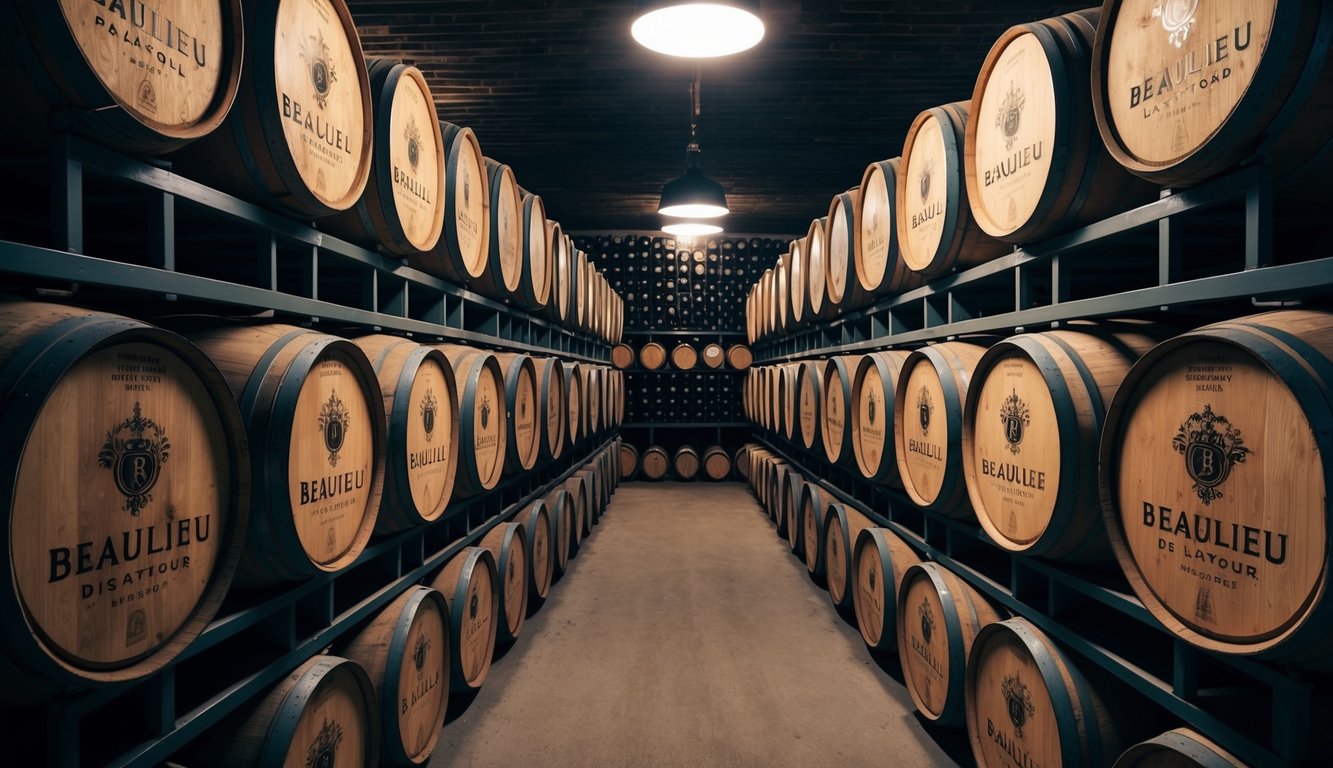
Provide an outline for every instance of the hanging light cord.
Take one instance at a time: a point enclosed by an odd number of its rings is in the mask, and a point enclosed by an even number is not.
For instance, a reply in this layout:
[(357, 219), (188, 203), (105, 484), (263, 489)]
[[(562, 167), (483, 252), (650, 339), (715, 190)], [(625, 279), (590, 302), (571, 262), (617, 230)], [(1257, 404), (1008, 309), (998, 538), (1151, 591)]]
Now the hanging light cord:
[(687, 147), (687, 152), (700, 152), (697, 133), (701, 110), (701, 73), (697, 62), (694, 66), (694, 77), (690, 87), (690, 94), (692, 107), (690, 125), (691, 134), (689, 143)]

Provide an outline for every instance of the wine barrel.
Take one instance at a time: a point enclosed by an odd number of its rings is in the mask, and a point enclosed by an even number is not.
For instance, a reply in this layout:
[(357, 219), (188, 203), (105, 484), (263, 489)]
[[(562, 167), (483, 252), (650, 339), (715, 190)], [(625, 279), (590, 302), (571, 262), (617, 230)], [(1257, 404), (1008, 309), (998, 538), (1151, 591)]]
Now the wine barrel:
[(576, 556), (580, 545), (591, 529), (590, 516), (590, 496), (588, 487), (585, 477), (576, 472), (564, 481), (563, 485), (570, 495), (570, 557)]
[(552, 582), (559, 578), (566, 570), (570, 556), (570, 543), (572, 535), (573, 517), (573, 498), (564, 486), (560, 485), (554, 488), (543, 498), (550, 517), (552, 537), (551, 543), (553, 570)]
[(635, 355), (633, 348), (626, 344), (617, 344), (611, 350), (610, 357), (612, 364), (618, 369), (629, 369), (634, 365)]
[(479, 546), (489, 551), (496, 564), (497, 583), (499, 598), (497, 629), (497, 641), (504, 643), (512, 643), (518, 638), (527, 614), (530, 564), (526, 532), (522, 522), (508, 522), (494, 526), (480, 542)]
[(779, 256), (774, 268), (774, 291), (772, 297), (774, 304), (774, 314), (778, 333), (785, 333), (790, 325), (790, 306), (788, 282), (789, 278), (788, 253)]
[(852, 388), (854, 376), (859, 364), (861, 355), (843, 355), (830, 358), (824, 368), (822, 386), (823, 401), (820, 410), (820, 431), (824, 453), (830, 466), (850, 463), (854, 458), (852, 444), (852, 433), (853, 411)]
[(897, 180), (901, 157), (871, 163), (863, 172), (855, 216), (856, 222), (854, 259), (853, 263), (857, 282), (862, 290), (872, 296), (891, 296), (919, 286), (924, 282), (921, 276), (908, 268), (899, 251), (896, 199)]
[(1100, 487), (1104, 515), (1117, 559), (1140, 600), (1166, 628), (1191, 643), (1216, 652), (1251, 655), (1288, 664), (1329, 666), (1333, 600), (1328, 599), (1330, 479), (1333, 474), (1333, 408), (1327, 393), (1333, 385), (1333, 313), (1306, 309), (1265, 313), (1205, 327), (1157, 345), (1132, 367), (1110, 405), (1100, 447)]
[(860, 632), (868, 648), (873, 652), (889, 652), (895, 649), (897, 637), (895, 627), (899, 589), (907, 569), (920, 561), (915, 551), (888, 529), (872, 526), (862, 530), (855, 541), (852, 567), (855, 578), (853, 593), (853, 606)]
[(548, 231), (552, 239), (552, 299), (548, 307), (548, 316), (559, 324), (566, 324), (569, 312), (571, 281), (570, 277), (572, 246), (570, 240), (557, 222), (548, 221)]
[[(8, 104), (22, 119), (5, 120), (0, 132), (12, 143), (45, 147), (57, 129), (69, 129), (124, 152), (151, 154), (167, 153), (214, 131), (223, 123), (235, 99), (242, 71), (243, 29), (241, 2), (224, 0), (203, 3), (175, 0), (158, 3), (151, 13), (116, 5), (35, 3), (16, 0), (2, 4), (16, 34), (7, 35), (0, 56), (10, 74), (2, 87)], [(164, 34), (170, 36), (159, 63), (147, 68), (140, 63), (143, 41), (150, 45)], [(108, 25), (123, 32), (108, 35)]]
[(237, 766), (367, 766), (379, 763), (381, 731), (376, 711), (374, 687), (365, 670), (356, 662), (336, 656), (322, 655), (311, 658), (277, 684), (262, 699), (238, 710), (200, 740), (199, 747), (189, 750), (189, 765), (204, 768), (233, 768)]
[(586, 320), (589, 301), (588, 294), (589, 290), (588, 271), (589, 264), (586, 252), (577, 250), (571, 254), (570, 267), (570, 301), (569, 324), (581, 330), (587, 330)]
[(966, 397), (962, 433), (963, 470), (972, 507), (982, 527), (996, 544), (1010, 551), (1072, 562), (1105, 562), (1112, 557), (1100, 511), (1096, 458), (1105, 409), (1132, 364), (1154, 344), (1154, 339), (1133, 326), (1073, 324), (1061, 330), (1015, 336), (993, 345), (976, 365)]
[[(731, 461), (732, 468), (742, 481), (749, 481), (751, 472), (750, 468), (751, 464), (751, 452), (756, 446), (748, 443), (739, 447), (732, 456)], [(707, 469), (708, 464), (705, 460), (705, 466)]]
[(658, 342), (650, 341), (641, 347), (639, 353), (639, 360), (642, 367), (648, 370), (657, 370), (667, 361), (667, 354), (665, 348)]
[(500, 591), (502, 587), (493, 555), (485, 548), (472, 546), (464, 548), (450, 560), (432, 582), (432, 586), (444, 596), (449, 612), (451, 646), (449, 652), (450, 671), (448, 676), (451, 691), (460, 692), (476, 691), (483, 685), (488, 674), (495, 648), (500, 614)]
[(536, 368), (531, 357), (520, 353), (496, 353), (495, 357), (503, 373), (505, 395), (507, 431), (506, 440), (508, 448), (505, 460), (505, 471), (516, 474), (530, 470), (536, 465), (543, 443), (541, 408), (538, 404), (538, 385)]
[(557, 357), (535, 357), (531, 359), (535, 367), (537, 386), (537, 402), (539, 406), (539, 421), (541, 425), (542, 439), (539, 443), (539, 458), (543, 461), (555, 460), (563, 455), (568, 433), (565, 422), (568, 413), (566, 401), (564, 366)]
[(620, 476), (622, 480), (633, 480), (636, 476), (639, 470), (640, 461), (638, 450), (631, 444), (627, 442), (622, 442), (619, 448), (619, 464)]
[(368, 73), (374, 111), (374, 138), (371, 171), (365, 190), (353, 207), (327, 220), (327, 229), (346, 239), (402, 257), (433, 250), (439, 242), (444, 224), (445, 152), (436, 110), (427, 82), (419, 69), (388, 59), (368, 60)]
[(1149, 0), (1112, 0), (1104, 3), (1093, 51), (1092, 73), (1093, 105), (1101, 137), (1113, 158), (1132, 172), (1163, 186), (1188, 186), (1220, 174), (1262, 152), (1268, 154), (1276, 181), (1301, 170), (1326, 170), (1329, 138), (1324, 119), (1333, 97), (1333, 79), (1326, 70), (1333, 15), (1323, 3), (1279, 2), (1229, 3), (1208, 13), (1198, 13), (1195, 4), (1170, 4), (1158, 12)]
[(676, 452), (672, 461), (672, 468), (676, 478), (685, 481), (692, 481), (697, 478), (701, 464), (699, 455), (696, 450), (689, 446), (682, 446)]
[(986, 262), (1005, 253), (1010, 247), (986, 235), (973, 219), (963, 172), (963, 141), (969, 118), (969, 102), (955, 102), (920, 112), (908, 131), (897, 176), (895, 207), (899, 252), (906, 266), (926, 279), (932, 279), (954, 271)]
[(508, 302), (518, 300), (526, 262), (523, 236), (524, 226), (523, 203), (520, 190), (511, 167), (484, 156), (483, 162), (488, 179), (489, 199), (487, 209), (489, 238), (486, 249), (486, 266), (483, 273), (470, 281), (469, 288), (496, 300)]
[(967, 517), (971, 515), (962, 464), (963, 407), (973, 370), (987, 347), (975, 341), (957, 340), (928, 346), (913, 352), (903, 363), (894, 400), (894, 448), (899, 477), (910, 499), (919, 506), (948, 516)]
[(546, 503), (542, 499), (531, 502), (517, 518), (523, 525), (527, 544), (528, 580), (528, 614), (533, 613), (543, 602), (548, 595), (554, 576), (555, 559), (552, 516)]
[(819, 411), (823, 401), (823, 390), (824, 361), (802, 361), (798, 368), (795, 395), (799, 428), (800, 443), (808, 450), (818, 450), (822, 442), (822, 422)]
[(344, 0), (332, 0), (320, 5), (294, 0), (267, 0), (245, 4), (245, 57), (235, 103), (222, 127), (185, 148), (174, 160), (178, 167), (221, 189), (266, 206), (308, 217), (326, 217), (353, 207), (368, 183), (373, 154), (374, 120), (370, 86), (361, 43)]
[(766, 492), (766, 506), (770, 519), (774, 522), (777, 535), (785, 539), (787, 534), (786, 521), (787, 516), (784, 506), (784, 497), (789, 495), (788, 475), (793, 474), (797, 471), (786, 461), (778, 460), (774, 462), (772, 471), (769, 476), (768, 488)]
[(746, 345), (736, 344), (731, 346), (727, 349), (726, 356), (727, 362), (730, 367), (737, 370), (744, 370), (749, 368), (753, 362), (753, 356), (750, 350)]
[(601, 370), (600, 366), (586, 365), (581, 368), (584, 378), (582, 385), (582, 390), (584, 397), (584, 403), (581, 410), (584, 417), (583, 429), (586, 435), (593, 436), (599, 434), (602, 430), (601, 417), (602, 413), (601, 402)]
[(808, 573), (819, 583), (823, 583), (826, 569), (825, 552), (825, 515), (829, 503), (834, 498), (814, 482), (807, 482), (802, 491), (799, 516), (801, 536), (801, 548)]
[(828, 224), (826, 249), (826, 291), (830, 314), (838, 314), (867, 304), (871, 298), (870, 294), (861, 288), (855, 265), (857, 258), (855, 251), (860, 226), (856, 217), (860, 204), (861, 191), (855, 187), (832, 198), (827, 218)]
[(1099, 10), (1089, 9), (1009, 28), (992, 46), (978, 76), (970, 105), (970, 113), (981, 117), (966, 131), (963, 164), (968, 200), (977, 225), (990, 236), (1011, 243), (1031, 242), (1086, 224), (1153, 200), (1155, 188), (1130, 174), (1112, 159), (1098, 138), (1092, 106), (1090, 66)]
[(1115, 762), (1113, 768), (1216, 768), (1246, 768), (1246, 764), (1212, 741), (1192, 729), (1183, 727), (1171, 730), (1130, 747)]
[(832, 603), (841, 612), (853, 611), (854, 593), (853, 568), (853, 547), (858, 539), (861, 530), (871, 527), (872, 523), (859, 512), (841, 503), (830, 501), (826, 507), (823, 524), (824, 534), (824, 562), (825, 581)]
[(894, 433), (890, 423), (896, 402), (896, 390), (903, 365), (909, 353), (900, 349), (869, 353), (860, 359), (854, 370), (851, 392), (851, 444), (857, 468), (864, 479), (894, 487), (901, 487), (895, 453)]
[(528, 193), (522, 196), (522, 253), (526, 262), (521, 271), (521, 280), (517, 296), (519, 305), (534, 313), (542, 313), (550, 303), (553, 262), (551, 247), (551, 239), (547, 234), (544, 202), (539, 195)]
[[(242, 420), (226, 382), (212, 361), (178, 335), (123, 317), (42, 302), (0, 302), (0, 431), (12, 445), (0, 458), (0, 512), (7, 562), (0, 579), (0, 703), (31, 702), (68, 688), (138, 679), (161, 668), (187, 647), (214, 617), (231, 583), (244, 545), (251, 506), (251, 469)], [(131, 604), (122, 603), (122, 591), (103, 591), (108, 582), (125, 590), (146, 589)], [(95, 563), (77, 554), (98, 551)], [(143, 551), (145, 535), (158, 543)]]
[(1121, 749), (1119, 733), (1099, 693), (1051, 640), (1026, 619), (1014, 618), (986, 625), (978, 632), (967, 660), (965, 683), (966, 720), (973, 753), (979, 766), (1032, 765), (1077, 765), (1092, 768), (1108, 768)]
[(583, 533), (585, 538), (591, 535), (593, 527), (599, 523), (604, 506), (603, 502), (602, 475), (595, 461), (591, 461), (574, 474), (583, 480), (587, 497), (587, 513), (585, 517)]
[(759, 298), (760, 324), (760, 337), (763, 338), (774, 334), (777, 330), (772, 295), (775, 290), (775, 278), (773, 269), (766, 269), (760, 279)]
[(378, 378), (364, 352), (352, 342), (290, 325), (212, 327), (189, 335), (218, 365), (240, 406), (251, 453), (254, 494), (246, 553), (237, 574), (237, 584), (250, 588), (338, 571), (354, 562), (368, 542), (375, 526), (385, 474), (386, 420)]
[(563, 366), (566, 413), (565, 423), (568, 434), (567, 446), (575, 446), (584, 435), (582, 426), (583, 412), (583, 380), (582, 366), (577, 363), (568, 363)]
[(691, 370), (698, 364), (698, 353), (689, 343), (681, 343), (674, 348), (671, 353), (671, 360), (674, 366), (680, 370)]
[(802, 493), (806, 484), (806, 477), (793, 466), (786, 466), (779, 471), (780, 486), (777, 495), (778, 506), (776, 511), (778, 524), (777, 531), (779, 536), (786, 539), (791, 553), (801, 556), (802, 530), (799, 517)]
[(808, 321), (810, 309), (809, 288), (807, 273), (807, 258), (805, 254), (805, 238), (799, 238), (789, 242), (788, 263), (788, 281), (789, 299), (788, 304), (793, 325), (798, 327)]
[(964, 685), (967, 660), (978, 632), (987, 625), (1003, 618), (981, 595), (957, 576), (937, 563), (924, 562), (910, 566), (903, 576), (897, 604), (897, 643), (905, 684), (917, 710), (926, 719), (943, 726), (963, 727), (965, 703)]
[(718, 369), (722, 367), (725, 361), (725, 353), (723, 348), (720, 344), (714, 343), (709, 343), (703, 349), (700, 355), (700, 358), (705, 366), (710, 369)]
[(442, 230), (436, 247), (425, 252), (408, 254), (408, 262), (411, 267), (464, 286), (483, 278), (486, 272), (489, 237), (489, 180), (476, 136), (471, 129), (441, 121), (439, 125), (444, 156), (445, 182), (442, 196), (443, 206)]
[(387, 422), (386, 476), (384, 493), (376, 523), (376, 532), (391, 533), (440, 519), (452, 494), (458, 463), (458, 404), (452, 367), (440, 351), (403, 338), (384, 335), (371, 335), (352, 340), (370, 359), (379, 380)]
[(702, 457), (702, 466), (705, 477), (710, 480), (719, 481), (727, 479), (731, 474), (733, 466), (732, 459), (721, 446), (713, 445), (705, 450)]
[(806, 277), (808, 292), (808, 305), (807, 322), (831, 318), (827, 297), (827, 218), (813, 219), (807, 231), (805, 257)]
[(504, 372), (496, 356), (489, 351), (453, 344), (437, 345), (448, 359), (455, 372), (460, 417), (459, 426), (460, 459), (454, 494), (457, 499), (486, 492), (497, 486), (503, 474), (509, 449), (510, 420), (507, 415)]
[(775, 367), (776, 374), (780, 384), (780, 402), (776, 404), (782, 419), (782, 436), (789, 442), (794, 443), (801, 439), (799, 429), (800, 415), (798, 393), (797, 394), (801, 363), (785, 363)]
[(374, 691), (372, 718), (378, 719), (382, 764), (398, 766), (418, 766), (427, 763), (438, 742), (447, 709), (450, 671), (448, 655), (450, 646), (448, 608), (443, 596), (434, 589), (419, 585), (409, 589), (387, 606), (343, 649), (343, 656), (364, 668)]

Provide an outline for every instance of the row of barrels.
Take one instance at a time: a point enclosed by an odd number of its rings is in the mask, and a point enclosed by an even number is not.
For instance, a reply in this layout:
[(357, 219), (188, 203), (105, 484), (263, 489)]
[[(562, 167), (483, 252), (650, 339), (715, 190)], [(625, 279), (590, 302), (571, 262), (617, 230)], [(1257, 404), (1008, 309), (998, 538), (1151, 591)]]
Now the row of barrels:
[(621, 442), (619, 449), (619, 471), (621, 480), (641, 479), (651, 481), (660, 481), (670, 477), (682, 481), (693, 481), (699, 479), (718, 481), (730, 479), (738, 466), (741, 454), (731, 455), (721, 445), (711, 445), (700, 452), (692, 446), (682, 445), (673, 454), (660, 445), (650, 445), (642, 451), (629, 442)]
[(256, 589), (342, 570), (354, 562), (373, 537), (433, 522), (445, 517), (450, 501), (487, 493), (507, 478), (530, 471), (611, 432), (624, 418), (624, 375), (607, 367), (450, 344), (430, 345), (380, 333), (348, 339), (290, 325), (193, 320), (178, 333), (128, 318), (63, 305), (15, 300), (0, 303), (0, 428), (16, 448), (3, 459), (5, 484), (0, 496), (7, 562), (0, 606), (7, 629), (0, 642), (1, 701), (26, 701), (75, 686), (140, 678), (173, 659), (212, 619), (229, 589)]
[(700, 351), (688, 343), (678, 344), (668, 353), (664, 345), (655, 341), (649, 341), (640, 347), (637, 356), (632, 346), (622, 343), (615, 345), (611, 351), (611, 362), (619, 370), (631, 369), (637, 359), (641, 367), (646, 370), (659, 370), (669, 361), (674, 368), (681, 370), (691, 370), (701, 366), (711, 369), (720, 369), (726, 366), (736, 370), (745, 370), (753, 363), (753, 355), (746, 345), (736, 344), (726, 348), (716, 343), (707, 344)]
[(241, 0), (163, 0), (146, 12), (140, 4), (94, 3), (71, 6), (4, 1), (18, 32), (0, 52), (10, 71), (24, 73), (0, 84), (7, 103), (24, 110), (25, 119), (4, 121), (0, 133), (12, 145), (45, 149), (54, 129), (73, 130), (119, 150), (149, 154), (172, 153), (175, 170), (232, 194), (308, 221), (339, 237), (407, 260), (413, 267), (608, 340), (620, 340), (624, 302), (555, 221), (548, 219), (542, 197), (521, 188), (512, 167), (484, 156), (473, 130), (440, 120), (427, 80), (418, 68), (390, 59), (366, 59), (345, 1), (275, 0), (242, 8)]
[(825, 587), (836, 611), (857, 626), (868, 649), (877, 656), (898, 656), (904, 683), (920, 716), (942, 727), (965, 727), (979, 767), (1065, 765), (1114, 768), (1153, 765), (1229, 766), (1242, 768), (1243, 763), (1200, 733), (1182, 726), (1125, 749), (1128, 741), (1161, 726), (1137, 717), (1123, 686), (1100, 669), (1069, 653), (1029, 620), (1011, 616), (943, 565), (923, 559), (919, 552), (891, 530), (878, 526), (779, 455), (752, 443), (744, 448), (748, 479), (762, 507), (795, 556), (801, 559), (814, 583)]
[(538, 610), (603, 515), (618, 482), (614, 443), (599, 451), (542, 497), (520, 507), (506, 519), (499, 519), (474, 545), (463, 548), (427, 582), (410, 587), (366, 623), (335, 643), (330, 651), (309, 659), (251, 706), (244, 707), (185, 749), (181, 759), (194, 766), (287, 765), (355, 765), (418, 766), (427, 764), (440, 739), (451, 694), (469, 694), (483, 687), (495, 655), (518, 640), (526, 618)]
[(1106, 0), (1101, 6), (1012, 27), (998, 38), (983, 63), (970, 99), (922, 110), (908, 129), (900, 156), (869, 163), (856, 186), (834, 196), (829, 206), (758, 281), (746, 301), (747, 330), (751, 343), (789, 328), (818, 321), (1002, 255), (1016, 244), (1035, 242), (1152, 201), (1161, 187), (1188, 187), (1252, 162), (1266, 162), (1282, 199), (1296, 205), (1329, 169), (1332, 141), (1315, 116), (1333, 102), (1333, 69), (1326, 68), (1333, 15), (1323, 4), (1280, 1), (1229, 4), (1204, 13), (1193, 3), (1162, 3), (1155, 0)]
[(1279, 310), (1216, 323), (1181, 334), (1136, 321), (1076, 322), (1055, 330), (1003, 338), (963, 337), (913, 350), (889, 350), (754, 368), (746, 381), (743, 399), (747, 416), (770, 433), (873, 482), (903, 491), (915, 505), (937, 514), (976, 520), (994, 544), (1013, 553), (1096, 567), (1117, 563), (1140, 600), (1167, 629), (1197, 646), (1222, 653), (1248, 655), (1283, 665), (1326, 667), (1333, 652), (1326, 628), (1333, 615), (1326, 582), (1333, 556), (1329, 540), (1333, 406), (1333, 313), (1314, 310)]

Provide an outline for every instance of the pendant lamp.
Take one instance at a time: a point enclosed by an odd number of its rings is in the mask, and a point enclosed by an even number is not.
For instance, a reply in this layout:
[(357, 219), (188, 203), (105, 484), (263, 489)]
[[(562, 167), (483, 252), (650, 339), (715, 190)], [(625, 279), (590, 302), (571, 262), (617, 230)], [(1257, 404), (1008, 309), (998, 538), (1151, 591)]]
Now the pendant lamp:
[(765, 26), (758, 16), (759, 0), (711, 0), (704, 2), (685, 0), (641, 0), (630, 32), (636, 41), (653, 51), (667, 55), (692, 58), (708, 58), (729, 55), (746, 50), (758, 44), (764, 36)]
[(701, 153), (697, 136), (698, 122), (700, 114), (700, 99), (701, 81), (697, 66), (690, 92), (692, 104), (691, 119), (691, 137), (686, 149), (686, 169), (683, 175), (665, 184), (662, 190), (658, 213), (666, 216), (699, 219), (717, 218), (730, 212), (722, 185), (704, 175), (701, 166)]

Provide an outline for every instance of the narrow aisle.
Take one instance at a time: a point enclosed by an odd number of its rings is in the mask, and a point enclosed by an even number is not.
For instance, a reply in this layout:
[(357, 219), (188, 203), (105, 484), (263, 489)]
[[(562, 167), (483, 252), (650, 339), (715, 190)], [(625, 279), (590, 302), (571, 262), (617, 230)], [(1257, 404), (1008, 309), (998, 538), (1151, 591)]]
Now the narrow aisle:
[(603, 519), (542, 608), (526, 625), (515, 647), (496, 662), (482, 691), (469, 708), (445, 729), (431, 766), (624, 766), (934, 766), (955, 764), (916, 719), (907, 691), (873, 662), (855, 628), (845, 623), (770, 526), (743, 484), (635, 484), (621, 486)]

